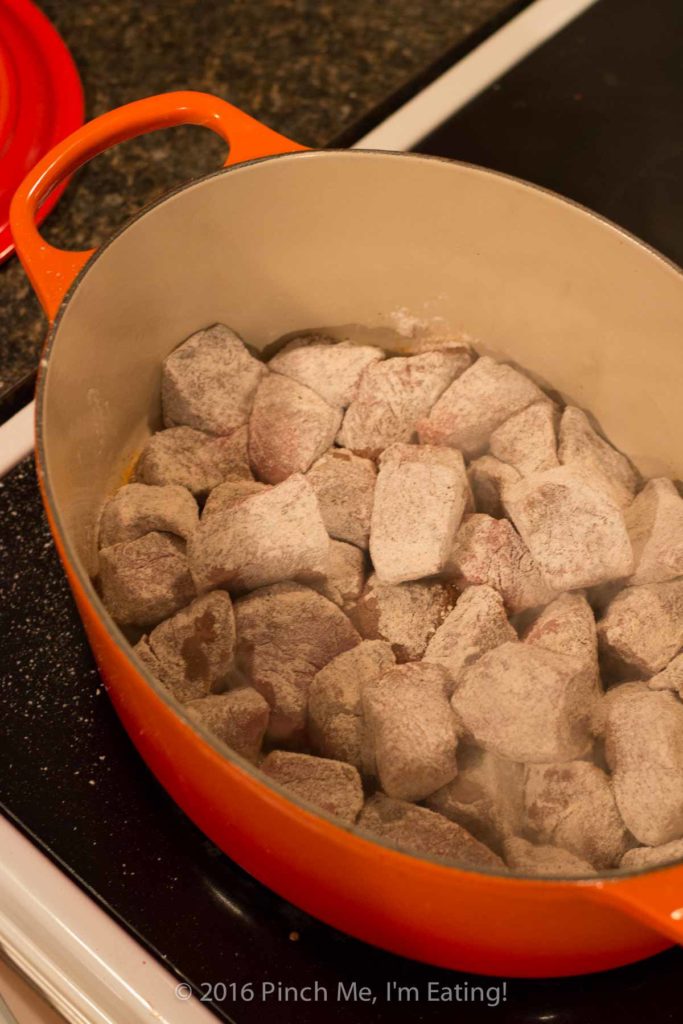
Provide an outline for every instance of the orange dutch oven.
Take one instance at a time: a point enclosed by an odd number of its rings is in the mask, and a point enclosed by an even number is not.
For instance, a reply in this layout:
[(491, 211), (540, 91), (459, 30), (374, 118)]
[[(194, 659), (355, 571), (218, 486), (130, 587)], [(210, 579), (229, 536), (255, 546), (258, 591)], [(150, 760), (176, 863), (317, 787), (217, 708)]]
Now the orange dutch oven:
[[(402, 955), (449, 968), (505, 976), (557, 976), (602, 970), (650, 956), (683, 939), (683, 865), (568, 881), (474, 871), (397, 851), (296, 801), (195, 724), (146, 671), (101, 603), (90, 579), (96, 553), (95, 529), (98, 511), (159, 419), (160, 364), (169, 351), (198, 327), (222, 320), (260, 349), (295, 329), (352, 324), (391, 328), (406, 314), (442, 324), (476, 341), (479, 350), (517, 362), (574, 403), (592, 410), (608, 436), (646, 473), (683, 477), (682, 347), (683, 293), (680, 272), (654, 251), (591, 212), (536, 187), (477, 167), (418, 155), (363, 151), (306, 151), (218, 98), (182, 91), (141, 100), (99, 117), (56, 146), (31, 172), (14, 197), (10, 221), (19, 256), (51, 322), (37, 390), (36, 445), (40, 487), (54, 538), (111, 701), (146, 763), (185, 812), (219, 847), (259, 880), (298, 906), (347, 933)], [(184, 186), (146, 209), (96, 251), (63, 252), (43, 242), (35, 225), (36, 212), (51, 190), (91, 157), (116, 143), (151, 130), (188, 123), (209, 127), (230, 144), (225, 168)]]

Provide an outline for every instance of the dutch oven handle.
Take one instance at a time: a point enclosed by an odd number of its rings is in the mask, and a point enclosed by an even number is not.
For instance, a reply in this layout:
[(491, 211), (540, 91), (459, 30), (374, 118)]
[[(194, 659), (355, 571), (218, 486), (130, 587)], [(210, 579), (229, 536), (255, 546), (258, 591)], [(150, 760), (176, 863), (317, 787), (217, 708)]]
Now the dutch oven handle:
[(11, 229), (19, 257), (49, 320), (53, 320), (65, 295), (77, 274), (94, 253), (95, 249), (77, 252), (64, 251), (46, 243), (37, 229), (35, 216), (39, 206), (56, 186), (93, 157), (116, 144), (154, 130), (185, 124), (200, 125), (211, 129), (229, 144), (229, 154), (224, 166), (262, 157), (302, 150), (306, 148), (273, 131), (229, 103), (209, 94), (190, 91), (179, 91), (146, 98), (120, 107), (88, 122), (50, 150), (28, 174), (13, 197), (10, 213)]
[(683, 866), (663, 867), (620, 879), (607, 880), (585, 886), (584, 892), (594, 899), (611, 904), (616, 909), (638, 920), (678, 945), (683, 945)]

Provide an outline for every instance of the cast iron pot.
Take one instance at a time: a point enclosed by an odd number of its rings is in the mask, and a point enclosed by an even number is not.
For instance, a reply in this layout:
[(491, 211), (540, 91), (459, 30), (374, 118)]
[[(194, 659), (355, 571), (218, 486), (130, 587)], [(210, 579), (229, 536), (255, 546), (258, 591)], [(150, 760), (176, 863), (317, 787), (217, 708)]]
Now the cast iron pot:
[[(12, 204), (12, 228), (18, 252), (51, 322), (37, 393), (36, 448), (41, 489), (51, 528), (103, 679), (119, 716), (148, 765), (179, 805), (218, 846), (259, 880), (306, 911), (346, 932), (400, 954), (449, 968), (510, 976), (568, 975), (614, 967), (649, 956), (683, 939), (683, 865), (575, 880), (527, 878), (470, 870), (397, 851), (296, 801), (199, 727), (145, 670), (106, 611), (89, 579), (96, 551), (95, 525), (99, 509), (159, 419), (160, 362), (187, 334), (215, 321), (226, 322), (257, 347), (301, 328), (358, 323), (372, 327), (393, 326), (397, 311), (445, 322), (456, 334), (467, 332), (485, 352), (517, 362), (572, 402), (593, 411), (605, 432), (648, 475), (683, 476), (683, 406), (681, 402), (683, 290), (680, 273), (662, 257), (605, 220), (548, 192), (500, 174), (446, 160), (386, 152), (306, 151), (221, 100), (187, 91), (142, 100), (93, 120), (52, 150), (24, 181)], [(36, 207), (60, 181), (102, 149), (149, 130), (184, 123), (207, 125), (231, 144), (225, 169), (184, 186), (140, 214), (96, 252), (66, 253), (45, 244), (35, 228)]]

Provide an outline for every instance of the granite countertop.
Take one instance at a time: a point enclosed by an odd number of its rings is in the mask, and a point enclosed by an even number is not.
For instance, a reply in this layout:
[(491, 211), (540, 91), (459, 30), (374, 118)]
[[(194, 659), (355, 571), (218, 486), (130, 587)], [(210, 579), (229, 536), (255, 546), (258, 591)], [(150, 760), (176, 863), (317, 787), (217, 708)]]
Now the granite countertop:
[[(277, 130), (309, 146), (324, 146), (416, 77), (438, 69), (438, 61), (448, 51), (471, 40), (523, 4), (516, 0), (262, 0), (164, 0), (95, 0), (40, 0), (40, 5), (60, 31), (81, 71), (88, 119), (145, 95), (180, 89), (206, 90), (229, 100)], [(78, 175), (43, 228), (46, 239), (63, 247), (87, 248), (98, 243), (143, 205), (175, 184), (209, 172), (220, 164), (224, 144), (203, 128), (183, 127), (153, 134), (99, 157)], [(0, 396), (35, 367), (46, 324), (16, 256), (0, 268)]]

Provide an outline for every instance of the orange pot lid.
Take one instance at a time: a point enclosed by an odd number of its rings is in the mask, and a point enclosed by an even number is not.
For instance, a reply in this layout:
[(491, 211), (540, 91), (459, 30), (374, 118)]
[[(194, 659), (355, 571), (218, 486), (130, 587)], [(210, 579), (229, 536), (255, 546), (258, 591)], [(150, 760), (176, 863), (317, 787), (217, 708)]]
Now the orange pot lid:
[[(84, 107), (82, 87), (76, 66), (65, 44), (46, 16), (29, 0), (0, 0), (0, 264), (15, 250), (9, 227), (9, 208), (12, 195), (27, 173), (48, 150), (83, 123)], [(65, 181), (53, 191), (40, 208), (37, 219), (42, 220), (55, 205), (65, 186)]]

